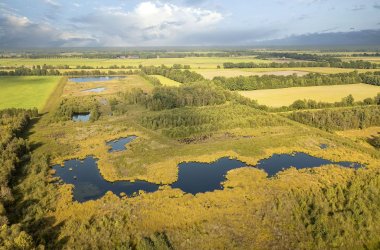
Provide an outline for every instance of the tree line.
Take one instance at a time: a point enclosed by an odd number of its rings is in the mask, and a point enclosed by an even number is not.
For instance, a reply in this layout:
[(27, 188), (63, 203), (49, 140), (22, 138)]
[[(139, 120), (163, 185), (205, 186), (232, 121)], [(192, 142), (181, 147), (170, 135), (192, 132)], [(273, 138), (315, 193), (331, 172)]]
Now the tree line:
[(351, 94), (341, 99), (341, 101), (332, 103), (312, 100), (300, 99), (295, 101), (290, 105), (276, 108), (268, 107), (264, 110), (272, 112), (282, 112), (298, 110), (311, 109), (319, 109), (339, 107), (361, 106), (376, 105), (380, 105), (380, 92), (375, 97), (371, 98), (367, 98), (361, 101), (355, 101), (354, 97)]
[(222, 64), (225, 69), (240, 68), (290, 68), (313, 67), (325, 67), (340, 68), (363, 69), (375, 69), (380, 68), (378, 64), (366, 61), (360, 60), (354, 61), (339, 61), (335, 62), (335, 61), (331, 62), (327, 61), (307, 62), (308, 61), (302, 62), (295, 61), (293, 62), (278, 62), (264, 63), (244, 62), (236, 63), (226, 62)]
[(332, 85), (353, 84), (362, 82), (373, 85), (380, 85), (380, 72), (369, 72), (360, 74), (355, 71), (354, 72), (325, 75), (317, 73), (311, 73), (304, 76), (298, 76), (295, 74), (287, 76), (266, 75), (260, 76), (241, 76), (228, 78), (226, 77), (214, 77), (213, 81), (219, 86), (231, 90), (248, 90), (269, 89), (286, 88), (293, 87), (316, 86)]
[(361, 129), (372, 126), (380, 126), (380, 106), (370, 106), (368, 107), (354, 107), (350, 108), (330, 109), (314, 111), (303, 111), (293, 112), (287, 116), (295, 121), (312, 126), (329, 131), (340, 130), (357, 129)]
[(172, 67), (167, 67), (163, 65), (162, 66), (156, 67), (152, 66), (142, 67), (140, 68), (141, 72), (142, 72), (148, 75), (161, 75), (168, 78), (181, 83), (189, 83), (204, 80), (204, 77), (198, 73), (187, 70), (184, 70), (176, 69)]
[(38, 112), (37, 109), (28, 110), (16, 109), (7, 109), (3, 110), (0, 110), (0, 248), (9, 249), (29, 249), (34, 245), (31, 237), (27, 232), (23, 231), (19, 224), (10, 224), (9, 217), (7, 214), (7, 209), (13, 205), (15, 199), (10, 184), (13, 178), (14, 173), (29, 156), (30, 147), (28, 142), (24, 139), (21, 136), (30, 123), (31, 119), (38, 116)]

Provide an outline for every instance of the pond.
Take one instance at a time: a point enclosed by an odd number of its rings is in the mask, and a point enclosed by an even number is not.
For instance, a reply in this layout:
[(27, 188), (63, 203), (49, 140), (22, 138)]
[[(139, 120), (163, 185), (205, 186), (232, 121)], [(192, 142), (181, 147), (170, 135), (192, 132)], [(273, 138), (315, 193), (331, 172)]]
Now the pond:
[(113, 80), (123, 79), (127, 77), (123, 76), (95, 76), (93, 77), (81, 77), (69, 78), (69, 81), (77, 83), (92, 82), (105, 82)]
[(131, 142), (137, 138), (137, 136), (128, 136), (130, 137), (121, 138), (108, 142), (107, 141), (107, 145), (111, 147), (112, 148), (108, 151), (110, 152), (114, 152), (126, 150), (126, 144), (130, 143)]
[(82, 92), (87, 93), (91, 92), (95, 93), (99, 93), (104, 91), (107, 89), (103, 87), (99, 87), (97, 88), (89, 89), (81, 91)]
[(91, 115), (89, 114), (91, 113), (75, 113), (74, 115), (73, 113), (72, 120), (75, 122), (85, 122), (89, 121)]
[(155, 184), (142, 181), (134, 181), (136, 182), (127, 181), (107, 182), (101, 175), (97, 166), (96, 158), (88, 157), (82, 161), (76, 160), (69, 160), (64, 162), (64, 167), (58, 165), (52, 166), (56, 173), (55, 175), (60, 177), (64, 183), (74, 185), (73, 195), (75, 200), (81, 202), (98, 199), (102, 197), (107, 191), (111, 191), (117, 195), (124, 193), (129, 196), (140, 190), (147, 192), (154, 192), (158, 190), (159, 186)]
[[(179, 166), (178, 180), (171, 186), (174, 188), (179, 188), (185, 192), (194, 194), (214, 191), (223, 189), (222, 182), (225, 181), (225, 176), (228, 171), (246, 166), (251, 167), (245, 163), (235, 159), (226, 158), (222, 158), (212, 163), (203, 163), (195, 162), (181, 163)], [(275, 154), (267, 159), (260, 160), (256, 166), (257, 168), (265, 171), (268, 175), (269, 178), (281, 171), (293, 167), (297, 169), (320, 167), (324, 165), (333, 164), (345, 167), (351, 167), (356, 169), (362, 166), (361, 164), (348, 162), (334, 162), (320, 158), (314, 157), (304, 153), (297, 153), (293, 154)]]
[[(55, 175), (61, 178), (65, 183), (74, 185), (74, 199), (80, 202), (97, 199), (103, 196), (107, 191), (111, 191), (117, 195), (123, 192), (129, 196), (140, 190), (147, 192), (154, 192), (158, 190), (159, 185), (143, 181), (129, 182), (131, 181), (120, 181), (112, 183), (107, 181), (100, 175), (96, 160), (92, 157), (87, 157), (84, 161), (74, 160), (69, 160), (64, 163), (64, 167), (57, 165), (53, 167), (56, 171)], [(172, 188), (178, 188), (187, 193), (195, 194), (215, 191), (223, 189), (222, 183), (226, 180), (225, 176), (228, 171), (244, 167), (252, 167), (241, 161), (225, 157), (211, 163), (187, 162), (179, 164), (178, 180), (171, 185)], [(314, 157), (304, 153), (296, 153), (294, 154), (275, 154), (269, 158), (265, 159), (259, 161), (256, 167), (266, 172), (268, 177), (272, 177), (281, 171), (293, 167), (297, 169), (321, 167), (323, 165), (333, 164), (356, 169), (363, 166), (361, 164), (349, 162), (333, 162), (322, 158)]]

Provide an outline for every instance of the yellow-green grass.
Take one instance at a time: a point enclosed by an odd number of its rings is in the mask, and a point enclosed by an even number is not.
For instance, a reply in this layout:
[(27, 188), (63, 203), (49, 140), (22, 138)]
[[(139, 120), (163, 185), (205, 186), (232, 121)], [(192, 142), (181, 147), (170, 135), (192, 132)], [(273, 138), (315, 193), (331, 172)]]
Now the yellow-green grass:
[(36, 107), (41, 111), (44, 107), (48, 99), (56, 87), (59, 81), (60, 77), (47, 76), (23, 76), (21, 77), (0, 77), (0, 109), (9, 108), (32, 108)]
[(353, 61), (360, 60), (367, 61), (375, 63), (380, 63), (380, 57), (373, 57), (369, 56), (371, 57), (347, 57), (341, 58), (342, 60), (347, 61)]
[[(307, 67), (303, 68), (261, 68), (239, 69), (194, 69), (194, 71), (202, 75), (208, 79), (212, 79), (217, 76), (232, 77), (242, 76), (261, 75), (266, 75), (270, 74), (279, 75), (291, 75), (295, 73), (300, 76), (310, 73), (332, 74), (353, 72), (355, 69), (332, 68), (320, 67)], [(360, 73), (371, 72), (376, 71), (380, 71), (380, 69), (358, 69), (357, 71)]]
[(166, 77), (159, 75), (153, 75), (153, 77), (155, 77), (160, 81), (162, 85), (167, 86), (171, 86), (178, 87), (182, 84), (178, 82), (170, 79)]
[[(151, 92), (154, 87), (152, 84), (140, 76), (136, 75), (130, 75), (123, 78), (117, 79), (109, 81), (103, 82), (85, 82), (79, 83), (68, 81), (63, 91), (63, 96), (76, 96), (99, 95), (103, 95), (114, 94), (118, 92), (124, 92), (129, 91), (135, 88), (141, 89), (145, 92)], [(96, 88), (105, 88), (105, 90), (101, 92), (85, 92), (83, 91), (93, 89)]]
[(344, 137), (351, 139), (357, 143), (358, 143), (369, 148), (373, 148), (373, 146), (368, 143), (368, 140), (376, 136), (380, 135), (380, 127), (376, 126), (378, 127), (372, 127), (361, 129), (347, 130), (334, 132), (337, 134)]
[(44, 59), (31, 59), (27, 58), (13, 59), (1, 59), (0, 66), (14, 67), (25, 66), (30, 67), (34, 65), (44, 65), (44, 64), (56, 66), (65, 65), (69, 65), (71, 69), (79, 65), (82, 66), (87, 66), (108, 68), (113, 65), (138, 67), (139, 65), (148, 66), (158, 66), (163, 64), (169, 66), (176, 64), (190, 65), (192, 69), (199, 68), (217, 68), (218, 65), (222, 66), (224, 62), (232, 62), (234, 63), (243, 62), (267, 63), (271, 61), (258, 59), (254, 57), (187, 57), (183, 58), (165, 58), (143, 59), (94, 59), (72, 58)]
[(374, 97), (378, 93), (380, 93), (380, 87), (366, 84), (350, 84), (348, 85), (317, 86), (307, 87), (300, 87), (277, 89), (246, 91), (240, 91), (239, 93), (244, 96), (258, 101), (261, 104), (273, 107), (278, 107), (291, 105), (295, 101), (301, 99), (310, 99), (325, 102), (336, 102), (349, 95), (352, 94), (356, 101), (362, 100), (369, 97)]
[(226, 77), (247, 76), (255, 75), (259, 76), (266, 75), (281, 75), (285, 76), (289, 75), (296, 74), (299, 76), (305, 75), (309, 73), (309, 72), (304, 71), (283, 69), (279, 69), (269, 68), (271, 69), (263, 70), (265, 69), (260, 69), (261, 71), (252, 70), (236, 69), (202, 69), (194, 70), (198, 73), (202, 75), (206, 78), (208, 79), (212, 79), (215, 77), (219, 76)]

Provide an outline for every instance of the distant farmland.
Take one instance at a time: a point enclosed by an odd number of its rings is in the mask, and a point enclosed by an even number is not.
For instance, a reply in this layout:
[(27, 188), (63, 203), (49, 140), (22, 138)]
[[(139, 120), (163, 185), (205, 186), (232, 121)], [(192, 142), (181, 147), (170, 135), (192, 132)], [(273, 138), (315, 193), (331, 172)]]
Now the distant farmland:
[(47, 100), (56, 87), (60, 77), (26, 76), (28, 77), (0, 77), (0, 85), (1, 89), (0, 94), (0, 109), (5, 108), (31, 108), (36, 107), (40, 110), (43, 108)]
[(342, 98), (352, 94), (356, 101), (362, 100), (369, 97), (374, 97), (378, 93), (380, 93), (380, 87), (366, 84), (350, 84), (348, 85), (317, 86), (309, 87), (301, 87), (277, 89), (246, 91), (240, 91), (239, 93), (244, 96), (258, 101), (259, 104), (261, 104), (273, 107), (278, 107), (291, 105), (293, 102), (299, 99), (309, 99), (326, 102), (334, 102), (341, 101)]

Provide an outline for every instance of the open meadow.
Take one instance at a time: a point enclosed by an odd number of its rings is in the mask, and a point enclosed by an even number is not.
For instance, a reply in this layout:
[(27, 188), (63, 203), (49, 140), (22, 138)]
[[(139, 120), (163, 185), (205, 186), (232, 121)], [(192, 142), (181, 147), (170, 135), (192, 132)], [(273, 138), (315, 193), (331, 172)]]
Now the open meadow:
[(23, 76), (21, 77), (0, 77), (0, 109), (7, 108), (31, 108), (35, 107), (41, 110), (45, 105), (48, 99), (54, 90), (57, 86), (60, 77), (48, 76), (49, 77), (39, 76)]
[(167, 86), (172, 86), (177, 87), (181, 85), (182, 84), (178, 82), (163, 76), (159, 75), (153, 75), (153, 77), (157, 78), (161, 83), (162, 85)]
[(341, 99), (351, 94), (357, 102), (367, 98), (371, 98), (380, 93), (380, 87), (364, 84), (349, 84), (347, 85), (316, 86), (308, 87), (298, 87), (279, 89), (271, 89), (248, 91), (238, 91), (241, 95), (257, 101), (260, 104), (275, 107), (288, 106), (297, 100), (312, 100), (331, 103), (341, 101)]

